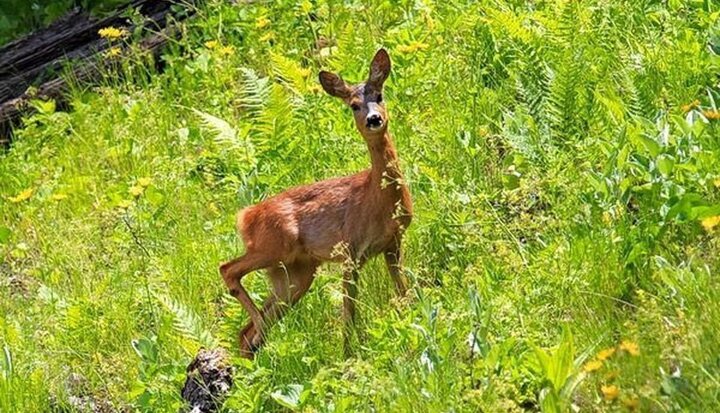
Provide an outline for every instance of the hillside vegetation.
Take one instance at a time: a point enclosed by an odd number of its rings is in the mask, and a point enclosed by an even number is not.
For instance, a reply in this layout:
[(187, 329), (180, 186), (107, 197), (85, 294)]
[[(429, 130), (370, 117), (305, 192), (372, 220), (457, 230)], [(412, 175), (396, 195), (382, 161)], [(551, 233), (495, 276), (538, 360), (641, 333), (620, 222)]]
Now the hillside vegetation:
[[(186, 367), (200, 347), (225, 346), (232, 353), (236, 379), (224, 411), (415, 412), (720, 411), (720, 94), (718, 89), (720, 26), (718, 7), (709, 1), (604, 0), (552, 1), (288, 1), (247, 3), (213, 0), (181, 26), (182, 36), (163, 56), (163, 73), (133, 46), (105, 54), (119, 62), (99, 87), (76, 86), (68, 111), (57, 111), (53, 102), (34, 102), (38, 112), (27, 119), (0, 160), (0, 411), (74, 411), (94, 403), (96, 411), (178, 411)], [(407, 297), (398, 299), (381, 259), (367, 265), (361, 275), (354, 357), (342, 356), (341, 267), (324, 265), (309, 293), (269, 334), (268, 343), (251, 362), (238, 357), (236, 335), (248, 316), (228, 292), (217, 271), (220, 263), (243, 253), (234, 228), (235, 211), (297, 184), (353, 173), (369, 166), (367, 148), (355, 129), (349, 108), (323, 92), (316, 78), (320, 69), (335, 71), (351, 82), (365, 80), (370, 59), (381, 45), (389, 51), (394, 67), (385, 87), (391, 129), (415, 202), (415, 217), (405, 239), (405, 265), (411, 288)], [(243, 279), (258, 303), (268, 291), (261, 273)], [(112, 42), (132, 45), (132, 35)]]
[(81, 8), (94, 14), (101, 15), (122, 4), (130, 3), (128, 0), (3, 0), (0, 10), (0, 46), (19, 38), (26, 33), (49, 25), (75, 7)]

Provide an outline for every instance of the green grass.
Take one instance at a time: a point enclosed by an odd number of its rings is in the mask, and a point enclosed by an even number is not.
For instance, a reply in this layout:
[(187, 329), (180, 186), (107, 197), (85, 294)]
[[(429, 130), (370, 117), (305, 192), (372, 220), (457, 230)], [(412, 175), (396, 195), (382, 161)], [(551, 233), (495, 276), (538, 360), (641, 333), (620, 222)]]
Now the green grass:
[[(720, 127), (717, 119), (720, 22), (715, 4), (701, 1), (491, 1), (317, 2), (233, 5), (217, 0), (200, 9), (198, 18), (183, 24), (183, 37), (164, 54), (165, 70), (161, 74), (134, 48), (126, 52), (128, 60), (98, 88), (76, 87), (67, 113), (41, 102), (0, 162), (0, 411), (71, 410), (70, 397), (84, 397), (132, 411), (178, 411), (185, 367), (202, 345), (221, 344), (233, 352), (237, 379), (224, 408), (228, 411), (371, 411), (388, 412), (565, 411), (573, 405), (583, 411), (630, 411), (635, 401), (639, 411), (716, 411), (720, 409), (720, 236), (711, 218), (720, 214)], [(406, 299), (397, 299), (383, 264), (374, 260), (362, 271), (355, 357), (344, 359), (342, 345), (340, 267), (326, 264), (307, 295), (271, 333), (267, 344), (252, 363), (237, 358), (236, 334), (248, 316), (227, 293), (217, 269), (220, 263), (243, 252), (233, 227), (235, 211), (291, 186), (355, 172), (370, 164), (347, 107), (322, 92), (315, 77), (320, 69), (337, 71), (350, 82), (364, 79), (370, 58), (380, 45), (388, 48), (394, 65), (385, 93), (391, 128), (415, 202), (415, 217), (404, 246), (411, 291)], [(247, 276), (245, 283), (258, 300), (267, 293), (264, 276)], [(596, 371), (583, 371), (601, 349), (618, 348)], [(27, 200), (17, 195), (32, 188)]]

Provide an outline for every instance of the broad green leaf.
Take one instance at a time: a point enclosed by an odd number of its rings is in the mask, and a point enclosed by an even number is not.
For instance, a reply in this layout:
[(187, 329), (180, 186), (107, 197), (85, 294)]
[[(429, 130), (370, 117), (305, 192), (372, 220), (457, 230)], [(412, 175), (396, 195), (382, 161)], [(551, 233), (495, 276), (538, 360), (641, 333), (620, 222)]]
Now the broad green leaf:
[(0, 226), (0, 244), (4, 244), (5, 243), (9, 240), (10, 236), (12, 233), (11, 229), (3, 226)]
[(149, 362), (153, 363), (157, 361), (158, 350), (156, 344), (148, 338), (142, 337), (143, 338), (132, 340), (131, 344), (136, 353), (144, 362)]
[(575, 354), (574, 342), (572, 334), (567, 326), (564, 326), (563, 331), (561, 344), (556, 351), (554, 359), (555, 369), (555, 376), (553, 379), (556, 390), (560, 390), (564, 385), (566, 381), (569, 377), (573, 368)]
[(653, 139), (641, 134), (637, 136), (637, 137), (643, 148), (646, 149), (649, 154), (653, 157), (657, 157), (661, 151), (661, 147), (659, 143)]
[(646, 256), (647, 252), (647, 247), (644, 243), (640, 242), (635, 244), (625, 260), (626, 264), (633, 264), (637, 263), (640, 258)]
[(301, 384), (291, 384), (285, 387), (274, 391), (271, 394), (272, 399), (282, 406), (292, 410), (297, 410), (299, 407), (301, 394), (304, 388)]
[(35, 99), (31, 101), (31, 103), (39, 113), (49, 115), (55, 112), (56, 108), (56, 102), (52, 99), (44, 101), (39, 99)]
[(706, 203), (700, 194), (693, 193), (686, 193), (673, 205), (670, 208), (667, 214), (667, 219), (675, 219), (682, 221), (692, 219), (693, 209), (698, 206), (702, 206)]
[(703, 219), (709, 217), (720, 215), (720, 205), (716, 204), (711, 206), (698, 206), (691, 209), (690, 215), (691, 219)]
[(510, 190), (518, 188), (520, 185), (520, 178), (518, 174), (516, 173), (505, 173), (502, 177), (503, 187), (506, 189)]
[(541, 392), (540, 397), (541, 405), (541, 409), (543, 413), (564, 413), (564, 409), (560, 398), (555, 390), (546, 388)]
[(13, 359), (11, 351), (9, 346), (6, 343), (3, 347), (4, 362), (2, 371), (4, 378), (8, 378), (12, 377), (14, 369), (13, 366)]
[(675, 162), (674, 158), (671, 155), (663, 154), (658, 157), (656, 162), (658, 169), (663, 176), (668, 177), (672, 172), (674, 168)]
[(157, 207), (162, 204), (165, 200), (165, 195), (161, 191), (156, 188), (151, 186), (152, 187), (148, 187), (144, 194), (146, 199), (153, 205)]

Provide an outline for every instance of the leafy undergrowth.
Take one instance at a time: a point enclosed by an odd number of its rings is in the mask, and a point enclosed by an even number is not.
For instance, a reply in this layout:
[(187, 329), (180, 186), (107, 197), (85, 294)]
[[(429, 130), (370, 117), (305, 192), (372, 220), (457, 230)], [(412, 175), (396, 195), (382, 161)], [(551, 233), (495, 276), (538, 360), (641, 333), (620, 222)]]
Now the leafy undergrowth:
[[(52, 102), (34, 102), (39, 112), (29, 117), (0, 162), (0, 347), (0, 411), (97, 410), (178, 411), (185, 367), (201, 346), (224, 345), (235, 354), (236, 380), (225, 411), (568, 411), (717, 411), (720, 407), (720, 236), (720, 146), (717, 79), (720, 24), (713, 2), (602, 0), (527, 2), (522, 1), (278, 2), (272, 5), (214, 0), (202, 8), (163, 57), (164, 73), (133, 47), (115, 52), (124, 60), (99, 88), (76, 88), (68, 112), (57, 111)], [(217, 270), (219, 263), (243, 252), (233, 227), (235, 210), (293, 185), (354, 172), (370, 165), (365, 146), (353, 126), (349, 109), (322, 93), (315, 76), (322, 69), (337, 71), (351, 81), (364, 79), (371, 55), (384, 45), (394, 60), (386, 91), (392, 130), (415, 202), (415, 218), (405, 241), (406, 271), (412, 286), (407, 298), (396, 298), (382, 262), (371, 262), (362, 272), (354, 356), (346, 360), (342, 350), (340, 267), (325, 265), (307, 296), (271, 333), (267, 345), (252, 363), (237, 357), (236, 334), (248, 316), (228, 294)], [(262, 275), (250, 275), (244, 282), (258, 301), (268, 292)]]

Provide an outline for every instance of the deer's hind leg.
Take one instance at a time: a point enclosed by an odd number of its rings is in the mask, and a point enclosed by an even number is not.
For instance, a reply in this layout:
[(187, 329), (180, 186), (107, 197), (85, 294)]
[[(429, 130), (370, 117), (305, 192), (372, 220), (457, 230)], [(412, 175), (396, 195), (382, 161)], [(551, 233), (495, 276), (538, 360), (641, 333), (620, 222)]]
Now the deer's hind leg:
[(241, 279), (250, 272), (267, 267), (272, 264), (266, 258), (259, 254), (250, 252), (240, 257), (225, 263), (220, 266), (220, 272), (230, 292), (243, 306), (248, 313), (251, 319), (253, 324), (262, 325), (262, 315), (241, 283)]
[(342, 283), (344, 292), (343, 299), (343, 349), (345, 357), (349, 358), (352, 353), (351, 343), (353, 334), (355, 330), (356, 318), (356, 308), (358, 292), (359, 272), (367, 260), (367, 254), (356, 254), (349, 250), (348, 257), (344, 263), (343, 276), (343, 281)]
[(241, 354), (249, 358), (253, 358), (253, 353), (259, 349), (264, 343), (268, 328), (283, 317), (291, 306), (298, 302), (303, 295), (308, 291), (314, 279), (314, 275), (320, 262), (312, 261), (297, 261), (286, 266), (273, 267), (268, 270), (268, 277), (272, 287), (272, 291), (265, 301), (261, 314), (263, 321), (260, 325), (252, 322), (242, 330), (240, 338), (241, 346)]

